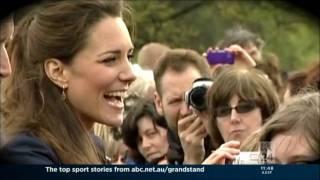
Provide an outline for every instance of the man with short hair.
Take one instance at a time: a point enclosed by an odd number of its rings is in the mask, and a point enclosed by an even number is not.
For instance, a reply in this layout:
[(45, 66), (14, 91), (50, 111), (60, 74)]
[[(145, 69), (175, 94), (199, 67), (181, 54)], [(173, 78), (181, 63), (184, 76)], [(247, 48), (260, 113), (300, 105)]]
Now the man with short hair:
[(185, 92), (191, 89), (193, 81), (201, 77), (209, 77), (209, 67), (205, 59), (195, 51), (186, 49), (173, 49), (165, 52), (159, 60), (157, 65), (154, 70), (154, 77), (156, 85), (155, 102), (158, 113), (164, 116), (167, 122), (169, 129), (168, 133), (169, 149), (167, 156), (169, 163), (174, 164), (179, 164), (183, 163), (188, 164), (200, 164), (203, 160), (205, 154), (204, 149), (204, 139), (207, 135), (207, 133), (204, 125), (206, 120), (202, 119), (187, 106), (184, 99)]

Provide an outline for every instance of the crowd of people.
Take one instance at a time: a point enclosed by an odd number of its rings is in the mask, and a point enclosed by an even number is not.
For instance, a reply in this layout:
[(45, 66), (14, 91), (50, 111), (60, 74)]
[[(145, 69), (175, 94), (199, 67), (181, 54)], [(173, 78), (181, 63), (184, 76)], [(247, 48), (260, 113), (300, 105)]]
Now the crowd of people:
[[(241, 157), (242, 152), (259, 153), (259, 160), (255, 163), (290, 164), (319, 164), (320, 152), (320, 59), (310, 66), (295, 72), (286, 73), (281, 70), (280, 61), (275, 54), (265, 53), (262, 48), (266, 45), (259, 36), (241, 27), (237, 27), (226, 31), (225, 37), (218, 43), (203, 53), (192, 49), (174, 47), (156, 42), (147, 43), (140, 49), (137, 59), (138, 64), (132, 65), (134, 46), (124, 17), (131, 14), (126, 3), (122, 1), (94, 0), (70, 1), (71, 0), (45, 1), (28, 8), (20, 18), (14, 18), (14, 14), (0, 21), (1, 58), (0, 65), (1, 89), (1, 126), (0, 164), (226, 164), (233, 163)], [(195, 93), (196, 99), (192, 99), (190, 92)], [(218, 63), (212, 63), (215, 55)], [(255, 160), (244, 160), (251, 163)]]

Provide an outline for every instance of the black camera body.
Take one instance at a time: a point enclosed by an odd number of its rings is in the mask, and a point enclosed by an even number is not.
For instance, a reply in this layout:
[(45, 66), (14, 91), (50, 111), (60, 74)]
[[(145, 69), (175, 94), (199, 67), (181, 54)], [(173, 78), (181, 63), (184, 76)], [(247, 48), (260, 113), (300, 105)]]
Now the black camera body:
[(185, 95), (185, 101), (188, 106), (192, 106), (195, 109), (199, 111), (202, 111), (206, 109), (207, 108), (206, 101), (206, 95), (208, 90), (211, 86), (213, 83), (213, 81), (211, 79), (207, 78), (198, 78), (193, 82), (192, 89), (186, 92)]

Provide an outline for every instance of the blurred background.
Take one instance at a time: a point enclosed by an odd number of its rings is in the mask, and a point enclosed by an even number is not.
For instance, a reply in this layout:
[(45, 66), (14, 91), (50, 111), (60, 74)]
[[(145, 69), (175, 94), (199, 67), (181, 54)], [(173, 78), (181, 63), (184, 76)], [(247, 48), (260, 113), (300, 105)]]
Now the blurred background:
[(313, 15), (293, 4), (286, 1), (274, 1), (234, 0), (132, 0), (128, 2), (132, 6), (133, 24), (129, 24), (129, 29), (134, 30), (133, 36), (136, 52), (145, 44), (149, 42), (158, 42), (163, 43), (175, 48), (191, 48), (196, 50), (201, 53), (206, 51), (209, 46), (214, 47), (223, 36), (226, 30), (239, 25), (259, 35), (265, 42), (264, 51), (273, 53), (277, 55), (280, 61), (280, 65), (282, 69), (289, 71), (300, 69), (310, 64), (315, 61), (319, 61), (320, 48), (319, 19)]

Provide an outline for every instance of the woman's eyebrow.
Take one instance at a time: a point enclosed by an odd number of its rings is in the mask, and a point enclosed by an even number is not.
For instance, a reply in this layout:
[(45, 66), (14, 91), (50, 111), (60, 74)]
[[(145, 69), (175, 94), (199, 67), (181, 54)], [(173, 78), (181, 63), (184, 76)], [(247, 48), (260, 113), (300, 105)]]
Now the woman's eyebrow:
[[(103, 52), (97, 55), (100, 57), (106, 54), (112, 53), (113, 54), (120, 54), (121, 52), (121, 50), (119, 49), (116, 49), (112, 50), (108, 50)], [(133, 53), (134, 48), (130, 48), (128, 51), (128, 53)]]
[(97, 55), (100, 57), (106, 54), (112, 53), (113, 54), (120, 54), (121, 52), (121, 50), (107, 50), (109, 51), (105, 51)]

